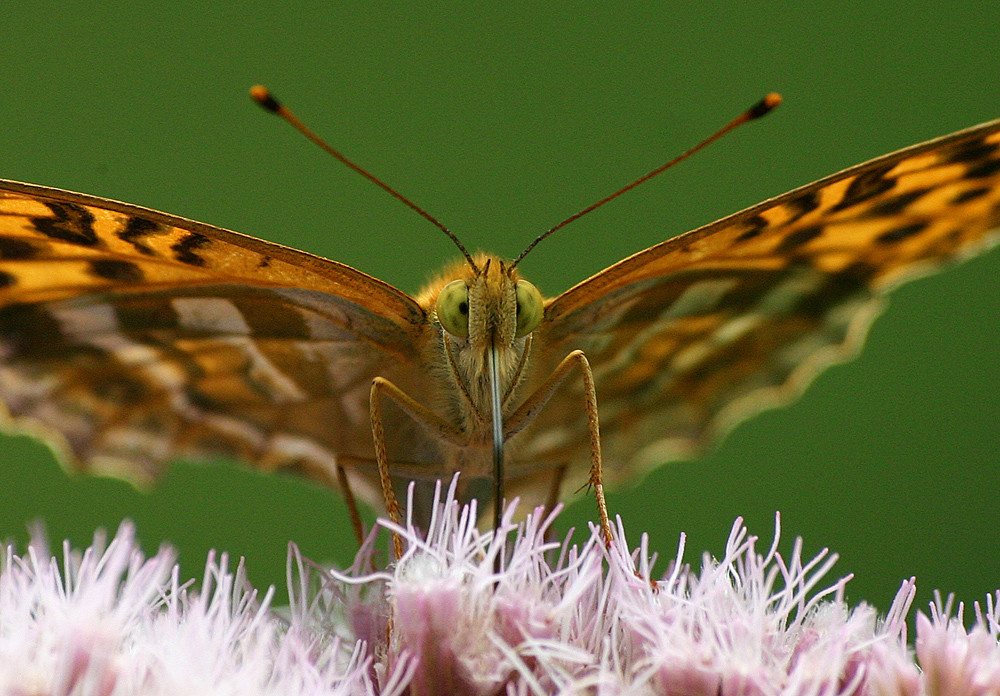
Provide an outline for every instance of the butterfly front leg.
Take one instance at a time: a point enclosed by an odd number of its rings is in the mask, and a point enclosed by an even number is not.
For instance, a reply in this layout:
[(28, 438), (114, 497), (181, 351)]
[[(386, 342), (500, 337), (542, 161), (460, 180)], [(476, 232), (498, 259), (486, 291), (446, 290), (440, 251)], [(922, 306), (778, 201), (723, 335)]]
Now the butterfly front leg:
[[(381, 412), (381, 399), (383, 395), (392, 399), (403, 412), (423, 427), (433, 436), (442, 441), (461, 446), (467, 444), (467, 437), (461, 430), (446, 421), (415, 400), (390, 381), (380, 377), (374, 377), (370, 393), (370, 415), (376, 461), (387, 513), (390, 520), (401, 526), (401, 507), (393, 489), (386, 451), (384, 431)], [(398, 535), (393, 533), (394, 552), (397, 560), (402, 556), (402, 542)]]
[(610, 546), (613, 540), (603, 485), (603, 474), (597, 402), (594, 377), (588, 360), (582, 350), (574, 350), (566, 356), (546, 379), (518, 408), (506, 421), (504, 433), (505, 441), (528, 426), (549, 401), (558, 387), (562, 385), (573, 369), (578, 367), (582, 376), (584, 388), (584, 401), (590, 445), (591, 465), (589, 485), (593, 488), (598, 508), (599, 521), (605, 543)]

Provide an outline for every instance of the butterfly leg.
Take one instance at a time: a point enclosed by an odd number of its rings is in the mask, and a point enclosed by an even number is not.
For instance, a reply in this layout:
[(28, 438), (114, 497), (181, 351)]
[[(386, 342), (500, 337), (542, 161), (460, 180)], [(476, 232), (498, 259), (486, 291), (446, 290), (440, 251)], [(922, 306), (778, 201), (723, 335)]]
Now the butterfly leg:
[(545, 510), (546, 514), (555, 508), (559, 501), (562, 484), (569, 466), (566, 464), (560, 464), (555, 470), (553, 478), (545, 504)]
[(344, 467), (338, 463), (336, 467), (336, 475), (339, 486), (343, 493), (348, 510), (352, 527), (360, 548), (364, 542), (364, 530), (356, 500), (350, 486)]
[(591, 467), (589, 485), (593, 488), (598, 508), (599, 522), (605, 542), (609, 546), (613, 540), (604, 490), (598, 414), (595, 384), (593, 374), (584, 352), (576, 349), (567, 355), (538, 389), (526, 399), (516, 411), (507, 420), (504, 435), (505, 440), (509, 438), (530, 424), (575, 367), (579, 368), (582, 375), (584, 387), (584, 396), (591, 455)]
[[(542, 518), (543, 519), (558, 505), (562, 484), (569, 465), (564, 463), (556, 467), (546, 500), (545, 500)], [(546, 542), (550, 542), (555, 540), (555, 527), (549, 526), (546, 533)]]
[[(441, 440), (455, 444), (465, 444), (466, 440), (464, 433), (447, 422), (416, 401), (391, 382), (381, 377), (377, 377), (373, 380), (370, 395), (370, 414), (376, 460), (387, 513), (390, 520), (401, 526), (401, 507), (393, 489), (385, 443), (385, 437), (381, 412), (381, 398), (384, 394), (399, 406), (403, 412), (424, 428), (433, 436)], [(402, 542), (398, 535), (393, 534), (394, 551), (397, 561), (402, 555)]]

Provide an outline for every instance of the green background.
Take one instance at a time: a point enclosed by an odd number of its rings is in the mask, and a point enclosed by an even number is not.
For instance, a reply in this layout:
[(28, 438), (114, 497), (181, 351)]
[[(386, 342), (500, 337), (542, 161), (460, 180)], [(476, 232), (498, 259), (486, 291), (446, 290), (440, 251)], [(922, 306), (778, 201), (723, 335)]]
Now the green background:
[[(256, 81), (268, 84), (314, 128), (451, 226), (469, 246), (513, 256), (537, 233), (682, 150), (772, 89), (785, 95), (782, 108), (656, 181), (562, 231), (535, 250), (521, 268), (548, 294), (555, 294), (628, 254), (869, 157), (1000, 116), (996, 47), (1000, 42), (1000, 9), (970, 3), (695, 3), (525, 4), (500, 12), (493, 3), (407, 4), (259, 3), (139, 2), (114, 4), (14, 3), (5, 9), (0, 35), (0, 176), (126, 200), (333, 257), (411, 292), (455, 251), (440, 233), (250, 104), (245, 90)], [(719, 553), (735, 516), (744, 515), (754, 533), (770, 538), (775, 510), (781, 510), (786, 549), (801, 534), (808, 555), (828, 546), (842, 555), (836, 574), (855, 573), (847, 596), (886, 609), (902, 579), (916, 574), (921, 607), (937, 587), (969, 602), (1000, 586), (997, 465), (1000, 416), (1000, 251), (898, 290), (859, 359), (822, 374), (799, 402), (738, 426), (718, 449), (697, 461), (673, 464), (609, 498), (635, 543), (644, 530), (662, 555), (673, 555), (679, 531), (688, 531), (688, 559), (697, 563), (702, 550)], [(147, 551), (168, 540), (179, 548), (185, 574), (198, 574), (210, 546), (246, 557), (253, 582), (283, 584), (286, 543), (295, 539), (313, 558), (347, 562), (354, 552), (342, 503), (335, 495), (305, 484), (224, 467), (178, 466), (148, 495), (117, 481), (66, 477), (44, 446), (25, 438), (0, 439), (0, 536), (24, 541), (28, 520), (45, 519), (51, 537), (85, 544), (95, 528), (134, 519)], [(580, 494), (562, 522), (582, 526), (592, 515), (592, 502)]]

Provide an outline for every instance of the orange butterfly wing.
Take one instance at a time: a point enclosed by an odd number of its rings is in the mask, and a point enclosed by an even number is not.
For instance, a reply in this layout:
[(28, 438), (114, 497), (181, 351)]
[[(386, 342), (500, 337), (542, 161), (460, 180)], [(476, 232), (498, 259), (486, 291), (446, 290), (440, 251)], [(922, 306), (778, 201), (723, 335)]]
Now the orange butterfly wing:
[[(699, 451), (741, 419), (798, 396), (812, 378), (827, 365), (853, 357), (883, 305), (885, 292), (903, 281), (996, 244), (1000, 222), (1000, 121), (994, 121), (859, 165), (633, 255), (550, 300), (532, 352), (541, 373), (551, 370), (570, 350), (583, 349), (590, 360), (596, 381), (606, 478), (610, 483), (631, 479), (646, 468)], [(570, 463), (569, 490), (586, 480), (588, 462), (580, 380), (571, 380), (521, 439), (520, 455), (526, 462)], [(527, 475), (520, 488), (538, 485)]]
[[(384, 283), (344, 265), (222, 229), (130, 205), (53, 189), (0, 181), (0, 397), (16, 427), (36, 432), (57, 445), (68, 468), (114, 474), (141, 484), (154, 479), (171, 459), (229, 456), (266, 468), (297, 467), (330, 482), (334, 456), (373, 458), (368, 408), (370, 384), (376, 374), (388, 377), (415, 394), (428, 388), (418, 348), (428, 326), (426, 314), (414, 300)], [(413, 430), (414, 424), (389, 422), (386, 431), (397, 436)], [(361, 491), (368, 500), (381, 500), (377, 487)]]
[[(226, 455), (266, 468), (297, 467), (326, 479), (338, 458), (372, 459), (367, 397), (372, 378), (379, 374), (432, 406), (439, 386), (425, 352), (435, 346), (427, 313), (407, 295), (347, 266), (214, 227), (121, 203), (13, 182), (0, 183), (0, 396), (17, 425), (59, 436), (70, 468), (104, 471), (145, 483), (173, 458)], [(595, 371), (608, 482), (625, 480), (645, 468), (701, 448), (742, 417), (796, 396), (824, 365), (851, 357), (881, 306), (884, 292), (905, 279), (996, 242), (1000, 203), (1000, 122), (993, 122), (871, 161), (636, 254), (549, 301), (532, 347), (527, 387), (538, 383), (571, 349), (584, 349)], [(571, 464), (568, 489), (587, 475), (581, 386), (571, 379), (515, 443), (508, 493), (543, 498), (555, 466)], [(438, 449), (412, 420), (390, 408), (385, 426), (390, 448), (420, 470), (440, 457)], [(361, 496), (376, 503), (381, 497), (369, 474)]]

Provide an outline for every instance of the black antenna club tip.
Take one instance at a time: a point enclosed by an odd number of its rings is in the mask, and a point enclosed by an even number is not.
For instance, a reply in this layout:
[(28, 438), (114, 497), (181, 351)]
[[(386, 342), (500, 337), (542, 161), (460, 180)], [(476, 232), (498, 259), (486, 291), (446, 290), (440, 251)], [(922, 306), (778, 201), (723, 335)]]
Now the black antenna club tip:
[(768, 94), (748, 110), (747, 115), (750, 120), (759, 118), (767, 114), (779, 105), (782, 101), (781, 95), (775, 92)]
[(256, 85), (250, 88), (250, 95), (253, 100), (266, 110), (272, 113), (276, 113), (281, 109), (281, 105), (273, 96), (266, 87), (260, 85)]

